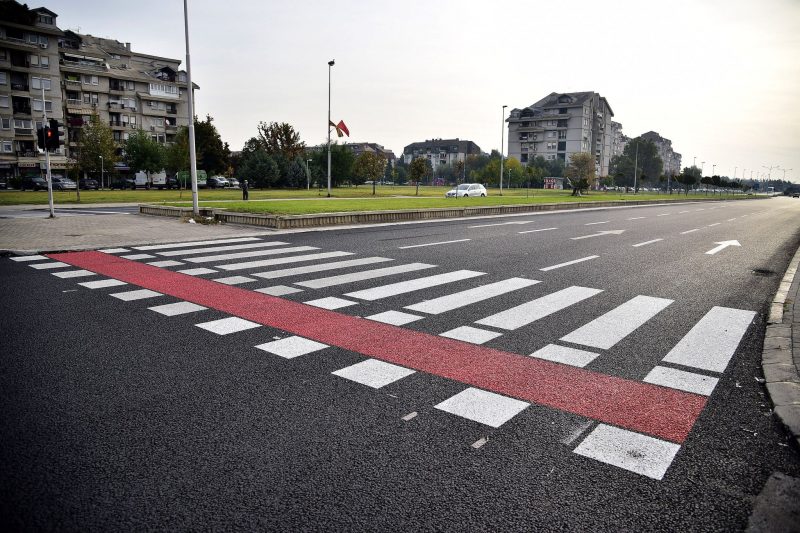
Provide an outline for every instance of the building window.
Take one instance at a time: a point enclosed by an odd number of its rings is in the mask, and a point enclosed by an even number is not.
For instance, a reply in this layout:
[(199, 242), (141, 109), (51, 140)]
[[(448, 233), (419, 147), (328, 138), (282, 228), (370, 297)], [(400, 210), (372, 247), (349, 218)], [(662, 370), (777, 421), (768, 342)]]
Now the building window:
[(38, 17), (38, 22), (40, 23), (53, 25), (53, 17), (49, 15), (39, 14)]
[(547, 145), (547, 150), (555, 150), (557, 146), (557, 143), (555, 142), (548, 142)]
[(527, 163), (528, 161), (528, 154), (526, 153), (522, 153), (521, 156), (520, 162), (523, 163)]
[[(35, 100), (34, 98), (33, 103), (33, 109), (36, 111), (42, 111), (42, 100)], [(45, 101), (45, 110), (48, 112), (52, 112), (52, 102), (50, 101)]]
[(11, 119), (9, 118), (0, 118), (0, 129), (4, 129), (6, 130), (10, 129), (11, 125)]
[(98, 85), (99, 81), (98, 76), (90, 75), (82, 75), (82, 83), (85, 84)]
[(9, 96), (4, 95), (0, 95), (0, 107), (8, 108), (9, 106)]
[(13, 152), (13, 148), (12, 141), (3, 141), (2, 144), (2, 151), (5, 153), (9, 153)]
[(39, 40), (39, 36), (36, 34), (28, 34), (28, 42), (32, 44), (38, 44)]
[(86, 104), (93, 104), (95, 105), (99, 103), (99, 94), (97, 93), (91, 93), (87, 92), (83, 94), (83, 103)]
[(135, 88), (135, 83), (132, 81), (126, 81), (126, 88), (129, 90), (134, 90)]
[(46, 78), (32, 77), (32, 88), (35, 89), (40, 90), (43, 88), (46, 90), (51, 90), (51, 78)]

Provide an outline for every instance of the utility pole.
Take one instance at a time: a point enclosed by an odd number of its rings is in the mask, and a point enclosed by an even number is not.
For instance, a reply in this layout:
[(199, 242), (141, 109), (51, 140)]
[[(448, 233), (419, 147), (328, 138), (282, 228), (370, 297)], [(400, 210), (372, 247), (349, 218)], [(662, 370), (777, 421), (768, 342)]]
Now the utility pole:
[(328, 62), (329, 69), (328, 98), (328, 118), (327, 129), (328, 133), (327, 140), (327, 197), (331, 197), (331, 108), (331, 70), (335, 63), (335, 59)]
[(196, 154), (194, 120), (193, 86), (191, 76), (189, 39), (188, 20), (188, 13), (187, 0), (184, 1), (185, 36), (186, 58), (188, 109), (189, 119), (188, 125), (190, 170), (192, 193), (193, 215), (199, 217), (199, 205), (197, 175)]
[(503, 174), (504, 152), (504, 141), (505, 119), (505, 110), (508, 105), (503, 105), (502, 108), (501, 133), (500, 159), (500, 196), (504, 195), (503, 194)]
[(635, 157), (634, 178), (634, 194), (637, 194), (637, 185), (638, 163), (638, 151), (639, 143), (637, 140), (636, 147)]
[(47, 139), (46, 131), (49, 127), (46, 111), (46, 107), (44, 87), (44, 83), (42, 83), (42, 92), (43, 130), (45, 133), (45, 145), (44, 149), (45, 153), (46, 173), (46, 179), (48, 187), (49, 218), (55, 218), (53, 197), (51, 168), (49, 156), (49, 152), (46, 139)]

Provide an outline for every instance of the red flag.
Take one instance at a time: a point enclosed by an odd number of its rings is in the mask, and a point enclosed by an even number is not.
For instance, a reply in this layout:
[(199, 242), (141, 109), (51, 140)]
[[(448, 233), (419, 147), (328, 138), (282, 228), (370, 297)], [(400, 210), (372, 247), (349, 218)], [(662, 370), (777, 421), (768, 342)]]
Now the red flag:
[(329, 127), (331, 127), (335, 128), (338, 137), (342, 137), (343, 135), (342, 131), (339, 128), (336, 124), (331, 121), (329, 121)]
[[(349, 131), (342, 119), (341, 121), (336, 125), (337, 131), (344, 132), (349, 138)], [(339, 136), (341, 136), (341, 133), (339, 133)]]

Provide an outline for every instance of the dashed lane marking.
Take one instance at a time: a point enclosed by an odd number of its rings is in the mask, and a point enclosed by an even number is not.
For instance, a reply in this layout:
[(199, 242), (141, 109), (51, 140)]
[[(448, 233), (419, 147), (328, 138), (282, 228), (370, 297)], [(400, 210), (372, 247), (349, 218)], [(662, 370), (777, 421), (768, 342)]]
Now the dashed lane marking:
[(597, 225), (610, 223), (610, 221), (600, 221), (598, 222), (587, 223), (583, 225), (589, 226), (592, 225)]
[(639, 247), (644, 246), (658, 242), (663, 241), (663, 238), (659, 238), (655, 239), (639, 243), (632, 245), (632, 247)]
[(692, 233), (700, 230), (698, 229), (700, 228), (696, 228), (694, 229), (689, 230), (681, 232), (679, 233), (682, 235)]
[(455, 243), (464, 242), (472, 240), (467, 238), (465, 239), (461, 239), (448, 241), (444, 241), (432, 243), (428, 243), (415, 245), (400, 246), (399, 249), (408, 249), (422, 247), (432, 246)]
[(541, 271), (549, 271), (576, 264), (594, 259), (600, 257), (597, 255), (593, 255), (578, 259), (538, 269)]
[(553, 227), (551, 228), (545, 228), (533, 230), (521, 231), (517, 233), (519, 234), (524, 234), (540, 232), (555, 230), (559, 229), (554, 227)]
[[(53, 254), (51, 258), (184, 300), (296, 335), (418, 371), (457, 381), (476, 388), (565, 411), (602, 422), (679, 443), (684, 441), (708, 400), (703, 396), (560, 364), (368, 320), (190, 276), (96, 252)], [(595, 289), (584, 289), (583, 298), (602, 292)]]

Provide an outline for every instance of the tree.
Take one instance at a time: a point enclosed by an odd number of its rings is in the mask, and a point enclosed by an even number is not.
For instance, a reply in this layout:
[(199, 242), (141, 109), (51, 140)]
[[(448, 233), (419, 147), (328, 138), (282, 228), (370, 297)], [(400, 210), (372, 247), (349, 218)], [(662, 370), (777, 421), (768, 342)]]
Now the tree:
[(453, 172), (456, 183), (464, 182), (465, 178), (465, 171), (466, 165), (464, 160), (458, 160), (454, 165)]
[(166, 148), (165, 159), (165, 169), (172, 173), (189, 170), (190, 166), (189, 154), (190, 154), (189, 146), (188, 127), (182, 126), (176, 134), (174, 143)]
[[(637, 137), (627, 143), (622, 154), (613, 157), (611, 163), (611, 173), (614, 177), (617, 184), (628, 187), (635, 185), (638, 189), (640, 180), (655, 179), (662, 174), (663, 162), (658, 155), (657, 147), (652, 141)], [(634, 181), (634, 167), (637, 175)]]
[(80, 173), (100, 176), (101, 170), (107, 171), (113, 168), (118, 159), (116, 152), (116, 147), (110, 127), (105, 123), (101, 121), (95, 112), (90, 118), (89, 122), (82, 127), (78, 142), (77, 154), (75, 158), (75, 166)]
[(566, 167), (564, 175), (572, 182), (573, 196), (580, 196), (582, 191), (588, 189), (595, 179), (595, 160), (591, 153), (582, 152), (571, 155), (569, 166)]
[(194, 123), (196, 154), (198, 167), (202, 168), (212, 175), (215, 174), (221, 174), (227, 171), (229, 164), (230, 150), (227, 144), (223, 142), (219, 133), (213, 123), (213, 118), (208, 114), (206, 120), (201, 122), (195, 117)]
[(165, 151), (163, 146), (156, 141), (147, 133), (143, 130), (136, 130), (125, 143), (124, 151), (126, 160), (132, 172), (143, 171), (147, 173), (149, 183), (151, 173), (160, 172), (165, 167)]
[(504, 180), (506, 180), (507, 186), (510, 188), (513, 183), (519, 184), (524, 176), (522, 164), (514, 157), (508, 157), (504, 164)]
[(288, 170), (288, 186), (302, 188), (306, 183), (308, 178), (306, 171), (305, 162), (302, 157), (297, 157), (290, 163)]
[(384, 174), (385, 169), (387, 165), (387, 161), (384, 157), (372, 152), (363, 152), (355, 159), (353, 167), (353, 177), (361, 183), (371, 180), (373, 184), (373, 196), (375, 193), (375, 184)]
[(685, 190), (685, 194), (687, 195), (690, 188), (697, 183), (699, 178), (701, 174), (700, 169), (695, 166), (691, 167), (685, 167), (681, 173), (675, 179), (683, 186)]
[(419, 184), (422, 179), (428, 172), (429, 164), (426, 158), (418, 157), (411, 162), (408, 173), (408, 179), (416, 184), (416, 194), (418, 196)]
[(242, 182), (246, 179), (255, 186), (261, 188), (273, 185), (279, 179), (278, 167), (274, 160), (262, 148), (243, 155), (241, 163), (237, 171), (237, 178)]
[(291, 161), (298, 157), (302, 157), (305, 151), (305, 143), (300, 140), (300, 136), (289, 123), (283, 123), (271, 122), (268, 124), (264, 122), (260, 122), (257, 128), (258, 132), (258, 140), (269, 155), (273, 156), (280, 153), (287, 161)]
[[(351, 148), (345, 145), (340, 145), (335, 142), (331, 144), (331, 183), (332, 187), (336, 187), (351, 177), (355, 157)], [(322, 182), (327, 182), (328, 168), (328, 158), (327, 146), (310, 154), (314, 165), (319, 167), (323, 172)]]

